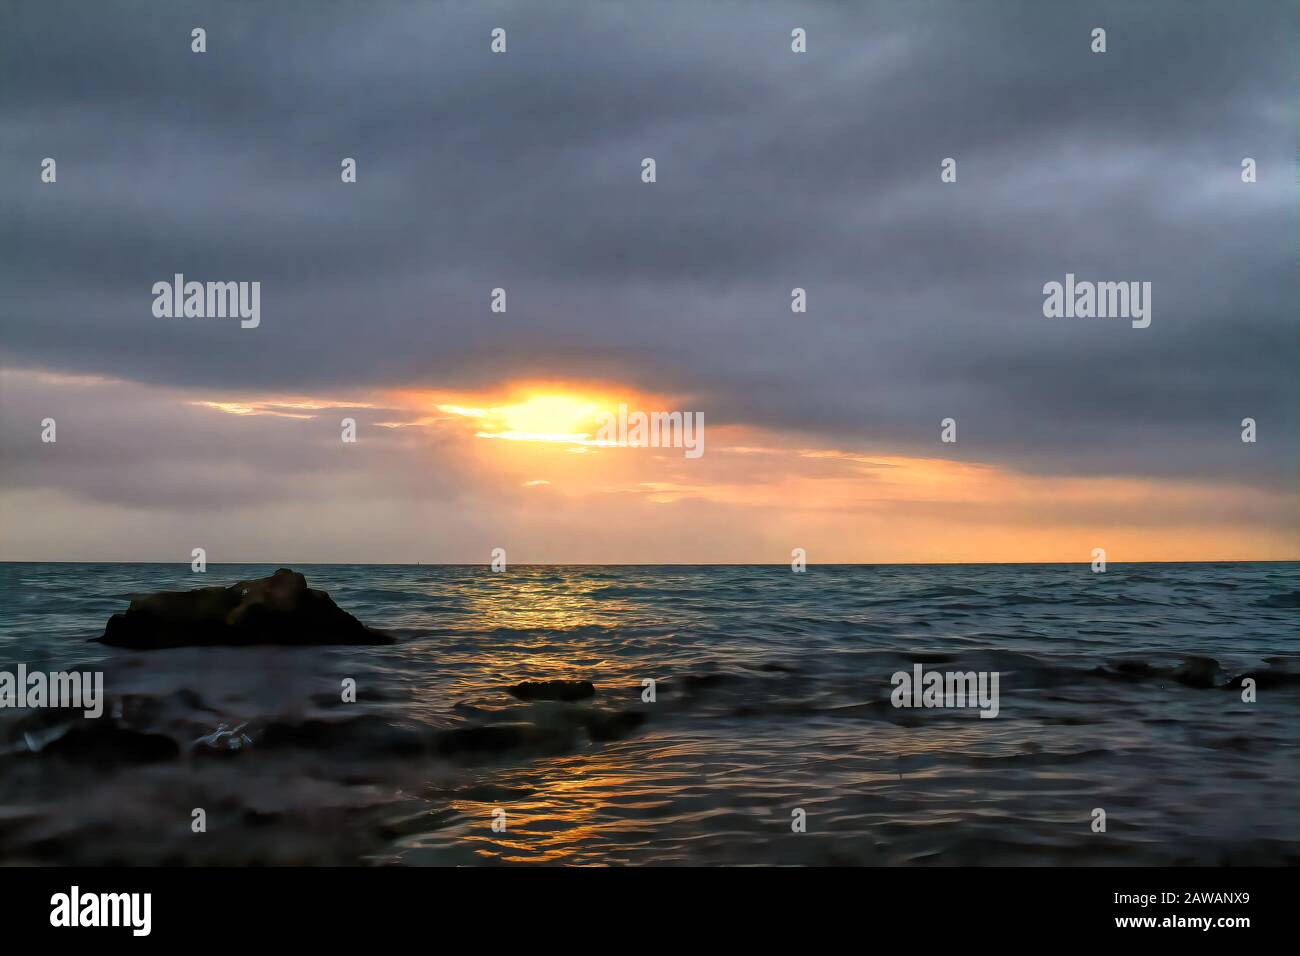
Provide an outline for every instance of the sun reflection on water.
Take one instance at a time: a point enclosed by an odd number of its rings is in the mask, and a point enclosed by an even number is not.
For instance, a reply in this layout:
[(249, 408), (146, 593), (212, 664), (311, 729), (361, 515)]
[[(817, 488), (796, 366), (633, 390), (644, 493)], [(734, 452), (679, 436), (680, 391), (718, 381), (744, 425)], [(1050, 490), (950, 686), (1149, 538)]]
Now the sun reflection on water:
[(467, 609), (479, 627), (487, 631), (498, 629), (561, 631), (585, 628), (613, 628), (625, 623), (627, 616), (638, 608), (626, 599), (603, 597), (600, 593), (609, 585), (588, 575), (570, 574), (551, 568), (514, 568), (507, 574), (493, 574), (479, 587), (466, 594)]

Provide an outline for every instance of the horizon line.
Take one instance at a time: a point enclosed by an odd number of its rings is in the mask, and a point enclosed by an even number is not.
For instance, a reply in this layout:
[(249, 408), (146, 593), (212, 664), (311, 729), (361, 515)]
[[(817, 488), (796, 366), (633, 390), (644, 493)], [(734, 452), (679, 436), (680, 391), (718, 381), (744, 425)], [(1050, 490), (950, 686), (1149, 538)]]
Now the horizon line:
[[(258, 565), (291, 568), (295, 566), (315, 567), (490, 567), (492, 561), (464, 562), (366, 562), (310, 561), (293, 562), (254, 560), (206, 562), (207, 567)], [(1092, 562), (1086, 558), (1074, 561), (1005, 561), (821, 562), (806, 562), (806, 567), (925, 567), (948, 566), (1089, 566)], [(602, 567), (789, 567), (790, 561), (772, 562), (509, 562), (506, 567)], [(1255, 559), (1241, 558), (1107, 561), (1107, 567), (1122, 565), (1247, 564), (1300, 564), (1300, 557), (1277, 559)], [(61, 565), (122, 565), (189, 566), (189, 561), (169, 561), (37, 560), (3, 559), (0, 565), (36, 564)]]

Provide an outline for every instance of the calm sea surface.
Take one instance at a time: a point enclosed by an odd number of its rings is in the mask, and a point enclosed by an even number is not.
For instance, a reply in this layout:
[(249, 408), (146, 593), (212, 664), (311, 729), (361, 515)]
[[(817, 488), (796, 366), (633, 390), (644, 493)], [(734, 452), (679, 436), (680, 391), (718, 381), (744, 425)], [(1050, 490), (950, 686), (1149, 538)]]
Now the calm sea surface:
[[(0, 710), (0, 861), (7, 863), (649, 864), (1300, 863), (1300, 564), (1113, 565), (1101, 575), (1086, 566), (812, 566), (802, 575), (783, 567), (523, 567), (295, 566), (346, 610), (399, 639), (391, 647), (119, 650), (86, 643), (136, 593), (230, 583), (271, 573), (275, 565), (213, 565), (201, 576), (184, 565), (0, 564), (0, 667), (102, 669), (110, 702), (100, 722), (52, 711)], [(982, 720), (975, 709), (900, 709), (890, 705), (891, 675), (921, 662), (926, 670), (999, 672), (999, 716)], [(521, 680), (590, 679), (597, 696), (577, 703), (517, 701), (507, 689)], [(1242, 702), (1241, 676), (1257, 680), (1257, 702)], [(207, 833), (190, 830), (195, 807), (206, 811)], [(356, 680), (357, 702), (341, 701), (343, 679)], [(1093, 809), (1106, 810), (1106, 833), (1092, 832)], [(655, 680), (655, 701), (643, 701), (644, 680)], [(791, 830), (799, 809), (806, 813), (806, 833)]]

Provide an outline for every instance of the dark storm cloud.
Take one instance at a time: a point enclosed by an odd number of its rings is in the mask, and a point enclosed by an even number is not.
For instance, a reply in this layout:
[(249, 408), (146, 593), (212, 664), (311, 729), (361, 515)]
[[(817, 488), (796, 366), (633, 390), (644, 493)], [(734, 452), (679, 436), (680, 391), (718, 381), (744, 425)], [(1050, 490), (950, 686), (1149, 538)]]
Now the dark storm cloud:
[[(685, 395), (712, 421), (775, 426), (875, 450), (943, 454), (1071, 473), (1198, 474), (1270, 485), (1295, 480), (1297, 385), (1292, 4), (1061, 4), (955, 2), (906, 4), (553, 3), (541, 4), (8, 4), (0, 18), (0, 279), (5, 361), (169, 385), (279, 391), (375, 386), (487, 386), (522, 377), (603, 378)], [(261, 280), (263, 321), (255, 332), (223, 320), (154, 319), (150, 285), (179, 271), (194, 279)], [(1044, 319), (1041, 286), (1069, 272), (1083, 278), (1153, 282), (1153, 326), (1137, 331), (1123, 321)], [(1238, 422), (1258, 418), (1262, 444), (1242, 451)], [(939, 418), (958, 418), (958, 445), (937, 444)], [(58, 187), (38, 183), (41, 157), (59, 160)], [(509, 290), (507, 316), (487, 312), (492, 287)], [(789, 53), (791, 27), (809, 30), (809, 54)], [(790, 314), (791, 287), (808, 289), (809, 314)], [(1260, 183), (1240, 183), (1241, 157), (1259, 160)], [(339, 183), (341, 157), (358, 159), (359, 183)], [(509, 53), (489, 54), (488, 32), (507, 28)], [(958, 159), (958, 183), (939, 184), (939, 160)], [(191, 27), (207, 28), (209, 53), (189, 52)], [(1088, 52), (1092, 27), (1108, 29), (1108, 53)], [(641, 157), (657, 159), (659, 183), (639, 182)]]

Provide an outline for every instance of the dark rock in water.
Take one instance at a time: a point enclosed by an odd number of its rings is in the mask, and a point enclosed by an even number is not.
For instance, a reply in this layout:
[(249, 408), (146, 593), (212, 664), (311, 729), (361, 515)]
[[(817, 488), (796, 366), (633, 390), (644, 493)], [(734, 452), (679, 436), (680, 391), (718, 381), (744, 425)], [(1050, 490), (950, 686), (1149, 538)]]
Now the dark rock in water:
[(308, 588), (303, 574), (281, 568), (269, 577), (239, 582), (230, 587), (211, 587), (182, 592), (166, 592), (133, 598), (127, 612), (112, 615), (99, 642), (109, 645), (141, 650), (189, 646), (328, 645), (388, 644), (393, 640), (381, 632), (368, 628), (336, 605), (326, 592)]
[(230, 757), (243, 753), (252, 742), (252, 738), (243, 732), (246, 725), (242, 723), (231, 729), (222, 723), (216, 730), (197, 739), (190, 744), (190, 752), (196, 756)]
[(1199, 656), (1193, 656), (1185, 659), (1181, 666), (1172, 671), (1170, 676), (1175, 680), (1183, 685), (1197, 688), (1208, 688), (1216, 686), (1218, 682), (1216, 678), (1223, 673), (1218, 661), (1211, 658)]
[(1157, 676), (1159, 672), (1148, 662), (1138, 660), (1127, 660), (1114, 663), (1114, 673), (1121, 678), (1140, 679)]
[[(1239, 686), (1240, 677), (1225, 683), (1225, 674), (1219, 662), (1213, 658), (1201, 656), (1189, 656), (1176, 668), (1161, 668), (1144, 661), (1122, 661), (1114, 663), (1111, 670), (1100, 666), (1088, 673), (1101, 678), (1130, 681), (1149, 680), (1170, 680), (1187, 687), (1203, 689)], [(1278, 677), (1277, 672), (1266, 672), (1266, 679)]]
[(644, 723), (647, 715), (638, 711), (593, 711), (585, 716), (584, 723), (592, 740), (600, 742), (620, 740)]
[(567, 748), (572, 743), (572, 736), (566, 728), (542, 726), (521, 722), (500, 723), (453, 729), (440, 734), (436, 742), (436, 750), (442, 754), (495, 754), (520, 749), (547, 750), (559, 750)]
[(56, 757), (105, 769), (118, 764), (136, 764), (162, 762), (176, 759), (180, 753), (180, 746), (168, 736), (140, 731), (118, 725), (108, 718), (101, 718), (70, 725), (66, 732), (47, 742), (34, 751), (42, 756)]
[(266, 726), (257, 737), (254, 745), (258, 750), (305, 749), (317, 752), (347, 751), (356, 754), (387, 754), (397, 756), (413, 756), (427, 751), (427, 741), (421, 734), (392, 724), (378, 715), (362, 714), (352, 718), (328, 720), (309, 719), (298, 722), (276, 721)]
[(1283, 687), (1300, 685), (1300, 673), (1292, 672), (1277, 668), (1247, 672), (1234, 677), (1223, 685), (1224, 689), (1233, 690), (1240, 690), (1243, 685), (1243, 681), (1248, 678), (1254, 680), (1257, 690), (1265, 690)]
[(697, 675), (686, 675), (680, 679), (688, 691), (695, 691), (715, 688), (735, 679), (730, 675), (716, 672)]
[(588, 681), (574, 681), (553, 680), (549, 681), (528, 681), (520, 683), (509, 688), (509, 692), (518, 699), (526, 701), (546, 700), (570, 702), (594, 697), (596, 691), (594, 685)]

